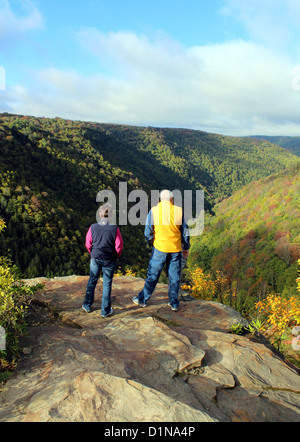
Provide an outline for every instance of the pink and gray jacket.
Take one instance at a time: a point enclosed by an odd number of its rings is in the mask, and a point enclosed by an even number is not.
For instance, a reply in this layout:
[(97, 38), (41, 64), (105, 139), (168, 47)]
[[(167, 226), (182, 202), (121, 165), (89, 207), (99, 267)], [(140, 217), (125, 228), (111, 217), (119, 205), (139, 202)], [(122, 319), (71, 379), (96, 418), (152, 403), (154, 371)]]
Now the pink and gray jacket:
[(103, 219), (98, 223), (91, 226), (87, 233), (86, 238), (86, 247), (90, 254), (92, 259), (100, 259), (104, 261), (115, 261), (121, 256), (123, 249), (123, 241), (120, 230), (117, 226), (109, 224), (107, 220)]

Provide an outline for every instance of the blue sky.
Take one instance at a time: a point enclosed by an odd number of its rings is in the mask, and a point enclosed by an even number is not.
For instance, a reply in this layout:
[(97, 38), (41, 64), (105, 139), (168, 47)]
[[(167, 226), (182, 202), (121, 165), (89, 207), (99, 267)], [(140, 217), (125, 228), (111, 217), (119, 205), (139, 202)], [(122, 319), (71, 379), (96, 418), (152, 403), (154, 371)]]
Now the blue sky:
[(138, 0), (0, 0), (0, 111), (21, 114), (91, 121), (151, 126), (184, 127), (231, 135), (267, 134), (272, 135), (300, 135), (300, 0), (183, 0), (153, 0), (149, 2)]

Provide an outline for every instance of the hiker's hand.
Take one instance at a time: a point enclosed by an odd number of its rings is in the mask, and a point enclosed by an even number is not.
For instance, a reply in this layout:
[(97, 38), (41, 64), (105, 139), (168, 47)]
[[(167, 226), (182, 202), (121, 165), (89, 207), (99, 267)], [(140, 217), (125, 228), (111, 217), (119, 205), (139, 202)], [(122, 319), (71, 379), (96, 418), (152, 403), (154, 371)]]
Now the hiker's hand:
[(188, 258), (189, 254), (189, 250), (183, 250), (183, 257), (184, 259)]

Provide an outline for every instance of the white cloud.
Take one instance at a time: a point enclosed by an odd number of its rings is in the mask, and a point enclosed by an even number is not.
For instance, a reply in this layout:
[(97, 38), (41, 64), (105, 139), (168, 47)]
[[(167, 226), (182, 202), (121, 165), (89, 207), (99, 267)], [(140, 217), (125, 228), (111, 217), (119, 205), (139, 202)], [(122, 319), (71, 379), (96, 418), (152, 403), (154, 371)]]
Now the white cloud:
[(154, 72), (161, 71), (169, 72), (173, 70), (178, 71), (181, 67), (180, 63), (185, 56), (185, 47), (167, 37), (159, 31), (151, 41), (146, 35), (138, 35), (133, 32), (120, 31), (118, 32), (103, 33), (93, 28), (87, 28), (80, 31), (78, 36), (81, 43), (86, 49), (98, 58), (100, 62), (118, 63), (118, 68), (120, 68), (120, 64), (131, 72), (141, 71)]
[(41, 14), (37, 8), (32, 4), (30, 0), (19, 0), (19, 5), (24, 12), (22, 15), (17, 15), (13, 10), (9, 1), (7, 0), (0, 0), (0, 42), (5, 40), (6, 44), (10, 39), (14, 40), (17, 36), (21, 35), (25, 32), (37, 29), (41, 29), (43, 25), (43, 19)]
[(262, 134), (275, 134), (300, 135), (300, 118), (299, 114), (300, 94), (292, 87), (293, 77), (293, 65), (288, 59), (259, 44), (240, 40), (217, 44), (185, 48), (160, 34), (154, 39), (126, 32), (104, 34), (94, 29), (86, 29), (80, 33), (79, 37), (86, 50), (99, 60), (99, 74), (91, 76), (86, 76), (74, 71), (69, 72), (51, 68), (42, 70), (37, 73), (35, 90), (17, 87), (7, 92), (10, 105), (17, 113), (54, 117), (58, 116), (75, 119), (128, 124), (179, 127), (186, 127), (233, 135)]
[(224, 5), (220, 12), (240, 22), (248, 33), (250, 38), (260, 42), (270, 47), (283, 50), (288, 47), (290, 52), (292, 46), (298, 49), (299, 43), (300, 17), (300, 4), (298, 0), (224, 0)]

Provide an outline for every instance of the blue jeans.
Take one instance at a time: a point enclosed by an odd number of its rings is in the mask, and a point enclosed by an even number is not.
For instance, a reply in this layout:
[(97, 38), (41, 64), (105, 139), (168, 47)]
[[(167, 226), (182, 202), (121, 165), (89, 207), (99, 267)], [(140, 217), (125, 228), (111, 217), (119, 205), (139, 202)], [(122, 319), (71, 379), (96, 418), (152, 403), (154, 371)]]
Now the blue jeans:
[(146, 303), (150, 298), (154, 291), (159, 279), (162, 269), (166, 263), (167, 267), (169, 280), (169, 290), (168, 294), (170, 303), (172, 307), (177, 308), (179, 304), (178, 295), (180, 286), (181, 268), (182, 252), (174, 253), (165, 253), (153, 248), (148, 268), (147, 278), (143, 289), (138, 296), (140, 303)]
[(116, 262), (106, 261), (101, 260), (92, 258), (90, 264), (90, 275), (89, 280), (87, 286), (85, 299), (83, 305), (83, 307), (90, 309), (94, 301), (94, 294), (96, 286), (102, 269), (103, 275), (103, 285), (102, 302), (101, 315), (106, 315), (110, 313), (111, 309), (111, 294), (112, 282), (114, 273), (116, 266)]

